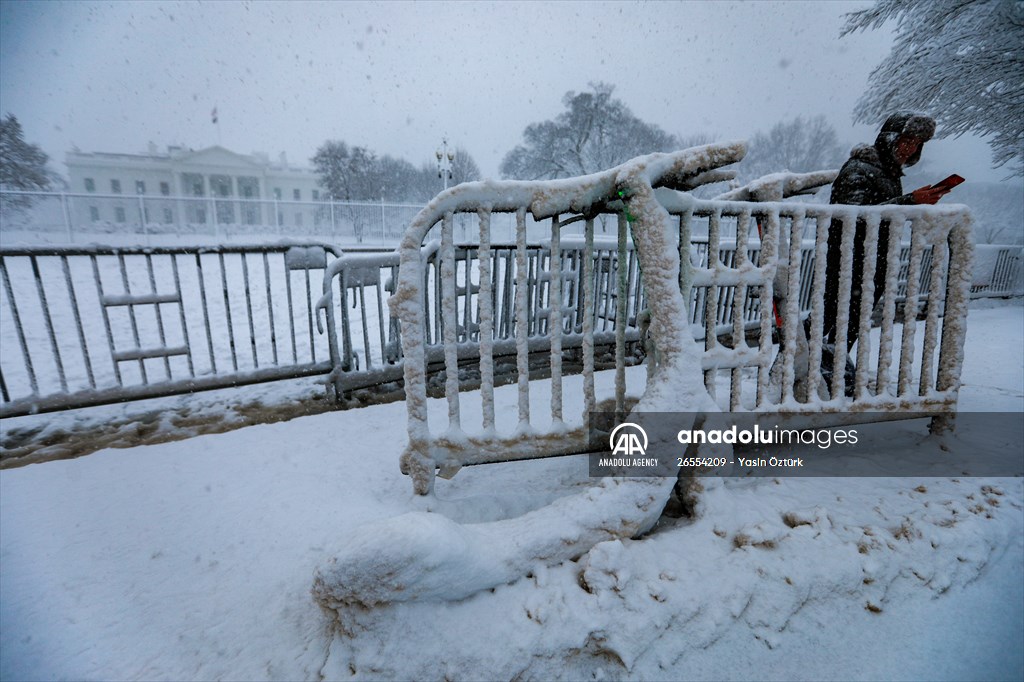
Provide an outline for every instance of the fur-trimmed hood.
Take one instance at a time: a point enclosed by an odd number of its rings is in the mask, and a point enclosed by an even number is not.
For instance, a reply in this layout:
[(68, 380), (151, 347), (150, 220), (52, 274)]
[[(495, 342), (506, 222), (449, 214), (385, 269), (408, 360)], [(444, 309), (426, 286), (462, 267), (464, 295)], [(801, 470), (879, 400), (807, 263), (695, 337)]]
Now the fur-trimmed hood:
[[(884, 123), (874, 143), (874, 147), (878, 154), (878, 164), (891, 170), (900, 168), (894, 157), (894, 150), (897, 140), (903, 135), (910, 135), (918, 138), (924, 143), (933, 138), (936, 128), (935, 120), (925, 114), (903, 111), (890, 115)], [(920, 160), (922, 145), (916, 153), (907, 160), (904, 166), (913, 166)]]

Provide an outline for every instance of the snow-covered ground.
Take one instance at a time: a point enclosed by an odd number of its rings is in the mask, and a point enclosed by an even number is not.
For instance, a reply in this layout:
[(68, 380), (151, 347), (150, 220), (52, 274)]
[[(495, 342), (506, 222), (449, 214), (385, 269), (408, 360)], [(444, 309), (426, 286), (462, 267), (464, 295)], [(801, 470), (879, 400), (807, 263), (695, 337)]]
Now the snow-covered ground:
[[(398, 402), (134, 448), (101, 450), (89, 456), (0, 471), (0, 679), (159, 679), (621, 679), (1022, 679), (1024, 667), (1024, 481), (1020, 478), (779, 478), (706, 480), (695, 519), (665, 520), (644, 539), (601, 543), (577, 561), (535, 569), (526, 577), (458, 601), (432, 600), (337, 611), (321, 608), (310, 593), (315, 571), (346, 550), (368, 525), (415, 511), (433, 511), (464, 525), (517, 516), (591, 484), (583, 457), (466, 468), (450, 481), (438, 481), (437, 498), (417, 498), (396, 464), (405, 440), (405, 405)], [(976, 304), (970, 315), (960, 408), (967, 411), (1000, 411), (1024, 433), (1024, 310), (1019, 301)], [(909, 451), (944, 456), (921, 421), (870, 426), (887, 431), (893, 458)], [(464, 551), (455, 535), (426, 535), (431, 557), (403, 568), (435, 571), (457, 588), (461, 567), (444, 573), (445, 559)], [(515, 415), (515, 386), (496, 389), (496, 412), (507, 419)], [(995, 447), (977, 434), (960, 433), (946, 444), (956, 448)], [(480, 409), (474, 394), (463, 394), (463, 419)], [(546, 402), (547, 382), (533, 382), (535, 406)], [(566, 395), (579, 397), (581, 377), (568, 377)], [(607, 394), (613, 378), (604, 372), (597, 379)], [(431, 401), (432, 414), (445, 415), (444, 401)]]

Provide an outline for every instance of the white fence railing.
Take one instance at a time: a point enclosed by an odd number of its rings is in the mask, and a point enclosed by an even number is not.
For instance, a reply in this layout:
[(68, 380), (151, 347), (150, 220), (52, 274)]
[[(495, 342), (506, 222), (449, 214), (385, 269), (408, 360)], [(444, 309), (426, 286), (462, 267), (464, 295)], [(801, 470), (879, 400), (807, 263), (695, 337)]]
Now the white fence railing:
[[(395, 246), (422, 205), (371, 201), (303, 201), (213, 196), (206, 197), (83, 193), (26, 192), (2, 190), (0, 194), (0, 237), (9, 243), (14, 236), (23, 244), (26, 239), (64, 245), (88, 243), (155, 244), (249, 242), (259, 239), (302, 239), (324, 241), (346, 246)], [(462, 244), (476, 240), (476, 229), (470, 216), (459, 216), (454, 227), (455, 238)], [(502, 225), (494, 224), (496, 237), (512, 241), (515, 228), (514, 216), (509, 216)], [(528, 231), (533, 239), (543, 238), (543, 226), (528, 218)], [(614, 223), (603, 227), (614, 230)]]
[[(594, 221), (601, 215), (613, 215), (618, 223), (617, 262), (627, 262), (627, 232), (631, 230), (642, 272), (650, 322), (647, 383), (631, 392), (641, 396), (636, 410), (702, 412), (709, 407), (693, 388), (703, 370), (705, 391), (719, 408), (734, 411), (775, 411), (823, 413), (938, 411), (956, 409), (972, 260), (970, 216), (965, 207), (857, 207), (798, 204), (700, 201), (682, 193), (654, 198), (653, 186), (687, 189), (707, 170), (742, 158), (742, 146), (714, 145), (702, 149), (642, 157), (600, 174), (558, 181), (469, 184), (442, 193), (417, 215), (403, 238), (397, 288), (390, 305), (400, 321), (410, 441), (400, 461), (420, 495), (431, 492), (436, 470), (449, 477), (464, 465), (579, 452), (587, 448), (586, 417), (599, 403), (594, 381), (595, 303)], [(517, 224), (514, 310), (519, 424), (512, 433), (495, 432), (494, 363), (496, 345), (491, 234), (495, 214), (514, 214)], [(549, 224), (551, 241), (542, 314), (548, 315), (550, 402), (540, 419), (531, 411), (528, 255), (526, 213)], [(447, 425), (431, 431), (427, 413), (427, 367), (430, 345), (424, 333), (426, 302), (424, 244), (433, 229), (440, 228), (439, 271)], [(841, 227), (842, 258), (832, 384), (820, 398), (826, 242), (834, 218)], [(567, 323), (566, 270), (561, 241), (563, 224), (583, 222), (583, 316), (579, 332)], [(579, 333), (582, 352), (582, 424), (566, 417), (563, 388), (563, 342)], [(479, 283), (459, 297), (458, 259), (453, 234), (457, 216), (475, 216), (480, 231), (475, 271), (465, 273), (460, 281)], [(478, 356), (482, 417), (479, 427), (463, 423), (460, 404), (460, 359)], [(757, 300), (760, 311), (769, 310), (778, 292), (782, 309), (781, 349), (772, 344), (772, 315), (760, 315), (757, 346), (746, 344), (748, 300)], [(625, 324), (615, 325), (615, 390), (609, 400), (617, 414), (627, 413)], [(876, 250), (883, 222), (889, 237), (881, 246), (889, 275), (878, 298), (882, 302), (879, 341), (871, 341)], [(858, 229), (865, 229), (864, 286), (859, 309), (850, 311), (853, 240)], [(704, 352), (696, 352), (686, 304), (693, 288), (706, 289)], [(900, 243), (907, 237), (910, 243), (903, 319), (915, 320), (896, 335)], [(855, 384), (849, 398), (844, 384), (849, 318), (859, 333)], [(719, 344), (719, 289), (732, 286), (730, 345)], [(479, 343), (471, 355), (459, 339), (459, 323), (469, 312), (479, 320)], [(627, 320), (628, 268), (618, 268), (615, 318)], [(800, 286), (811, 275), (809, 340), (799, 314)], [(735, 236), (735, 259), (727, 264), (719, 258), (724, 223), (731, 223)], [(691, 235), (703, 230), (709, 234), (706, 261), (693, 263)], [(923, 294), (927, 312), (922, 344), (915, 344), (917, 308)], [(764, 232), (756, 263), (747, 251), (759, 223)], [(931, 277), (921, 292), (921, 272), (927, 252), (931, 252)], [(801, 249), (803, 232), (810, 227), (816, 240), (812, 251)], [(784, 288), (775, 292), (777, 273)]]

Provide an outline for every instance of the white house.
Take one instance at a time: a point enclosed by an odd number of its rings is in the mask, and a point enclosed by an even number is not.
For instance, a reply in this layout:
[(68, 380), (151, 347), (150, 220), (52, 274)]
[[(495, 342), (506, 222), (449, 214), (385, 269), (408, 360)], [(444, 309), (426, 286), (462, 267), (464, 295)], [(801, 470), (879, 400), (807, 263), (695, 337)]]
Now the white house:
[(290, 166), (284, 154), (273, 164), (264, 153), (240, 154), (219, 146), (195, 150), (172, 145), (160, 153), (152, 143), (147, 154), (70, 151), (66, 154), (72, 209), (77, 224), (100, 223), (147, 223), (187, 225), (207, 224), (266, 225), (281, 227), (310, 225), (318, 219), (317, 204), (322, 197), (316, 174), (311, 168)]

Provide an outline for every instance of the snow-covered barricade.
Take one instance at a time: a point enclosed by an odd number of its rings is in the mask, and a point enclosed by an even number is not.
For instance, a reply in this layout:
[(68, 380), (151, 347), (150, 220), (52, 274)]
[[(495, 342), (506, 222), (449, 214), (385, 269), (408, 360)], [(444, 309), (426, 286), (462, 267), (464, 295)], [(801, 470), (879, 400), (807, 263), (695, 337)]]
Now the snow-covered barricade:
[[(658, 355), (648, 358), (648, 382), (634, 397), (647, 412), (658, 404), (678, 413), (703, 401), (681, 377), (687, 376), (684, 359), (701, 366), (708, 395), (716, 398), (718, 370), (729, 370), (729, 385), (719, 407), (733, 411), (847, 412), (901, 410), (941, 410), (955, 408), (971, 269), (970, 215), (964, 206), (834, 206), (778, 201), (831, 181), (835, 171), (770, 176), (744, 194), (757, 201), (698, 200), (683, 192), (652, 189), (685, 190), (728, 172), (719, 169), (742, 158), (743, 143), (730, 143), (642, 157), (600, 174), (558, 181), (468, 183), (442, 193), (417, 216), (402, 242), (399, 284), (390, 306), (401, 321), (410, 441), (401, 463), (421, 495), (430, 491), (436, 469), (449, 476), (464, 465), (579, 451), (585, 444), (584, 424), (565, 421), (562, 397), (562, 337), (576, 332), (561, 324), (566, 298), (559, 229), (576, 220), (586, 220), (583, 309), (593, 311), (593, 221), (599, 214), (614, 213), (618, 219), (621, 252), (631, 232), (643, 275), (650, 322), (649, 345)], [(520, 425), (511, 435), (494, 432), (489, 216), (497, 212), (515, 212), (519, 229), (517, 248), (521, 256), (526, 250), (525, 212), (551, 223), (548, 300), (551, 382), (550, 427), (542, 430), (531, 419), (528, 333), (516, 327)], [(440, 223), (448, 426), (436, 436), (427, 425), (423, 335), (422, 246), (432, 228)], [(843, 224), (843, 258), (840, 284), (833, 386), (820, 388), (821, 374), (807, 369), (821, 365), (822, 312), (828, 230), (834, 218)], [(473, 306), (479, 323), (480, 388), (484, 407), (480, 430), (466, 430), (460, 417), (457, 324), (466, 312), (459, 304)], [(459, 212), (479, 214), (480, 252), (477, 262), (479, 289), (477, 298), (457, 296), (452, 221)], [(853, 240), (857, 223), (864, 225), (866, 249), (860, 310), (853, 311), (862, 340), (855, 346), (857, 374), (852, 397), (845, 396), (843, 382), (850, 308)], [(696, 352), (685, 308), (693, 288), (707, 289), (705, 352)], [(747, 346), (744, 313), (748, 297), (756, 297), (760, 312), (779, 307), (781, 345), (773, 345), (773, 315), (761, 315), (756, 347)], [(584, 416), (599, 403), (593, 392), (593, 321), (588, 314), (583, 320)], [(731, 348), (719, 343), (717, 290), (732, 285), (733, 335)], [(802, 269), (813, 268), (810, 334), (806, 334), (797, 304)], [(920, 298), (927, 315), (922, 353), (915, 355), (915, 325), (901, 325), (896, 303), (904, 302), (903, 318), (912, 319)], [(878, 247), (888, 264), (884, 292), (875, 311), (874, 273)], [(696, 230), (707, 230), (707, 261), (695, 267), (691, 239)], [(718, 259), (726, 227), (734, 233), (736, 257), (728, 267)], [(525, 314), (526, 268), (516, 271), (517, 313)], [(910, 243), (906, 284), (899, 287), (900, 249), (905, 237)], [(920, 291), (922, 262), (927, 250), (933, 263), (927, 291)], [(624, 380), (616, 383), (615, 411), (623, 414), (627, 402)], [(877, 316), (882, 340), (873, 350), (867, 333)], [(815, 236), (815, 250), (804, 253), (800, 247), (806, 230)], [(757, 379), (745, 392), (744, 367), (756, 369)], [(889, 225), (887, 243), (878, 245), (881, 225)], [(624, 370), (619, 347), (617, 372)]]
[[(971, 269), (970, 216), (965, 207), (848, 207), (799, 203), (697, 200), (685, 191), (730, 173), (720, 168), (742, 159), (746, 145), (738, 141), (640, 157), (600, 174), (546, 182), (484, 182), (463, 184), (438, 195), (414, 220), (401, 244), (398, 286), (390, 303), (401, 324), (409, 442), (399, 462), (419, 495), (433, 494), (436, 474), (449, 478), (464, 466), (588, 451), (588, 415), (593, 412), (703, 414), (726, 411), (852, 415), (889, 411), (895, 419), (908, 411), (943, 413), (956, 409)], [(598, 541), (639, 536), (655, 524), (677, 483), (673, 477), (597, 477), (588, 489), (516, 518), (466, 527), (419, 511), (379, 523), (350, 541), (348, 550), (316, 571), (313, 594), (331, 608), (417, 599), (458, 598), (519, 578), (537, 564), (551, 565), (583, 555)], [(619, 262), (624, 264), (630, 232), (643, 274), (648, 315), (646, 384), (626, 390), (624, 325), (616, 325), (615, 395), (598, 396), (594, 388), (594, 220), (602, 214), (616, 215), (619, 228)], [(819, 397), (820, 371), (822, 343), (807, 340), (797, 306), (804, 229), (814, 229), (814, 306), (810, 318), (810, 339), (821, 339), (826, 239), (833, 217), (842, 223), (844, 253), (851, 252), (855, 228), (861, 220), (866, 234), (864, 293), (856, 318), (860, 326), (855, 389), (849, 398), (843, 389), (852, 263), (849, 254), (842, 261), (835, 366), (839, 368), (827, 397)], [(510, 432), (498, 432), (495, 419), (490, 234), (491, 215), (511, 211), (517, 220), (516, 323), (518, 425)], [(531, 391), (530, 345), (527, 330), (526, 211), (551, 225), (548, 307), (550, 403), (538, 417)], [(424, 334), (423, 245), (433, 227), (439, 224), (447, 425), (437, 432), (429, 428)], [(560, 229), (577, 219), (585, 222), (583, 328), (566, 328)], [(457, 267), (452, 227), (456, 213), (478, 215), (480, 231), (476, 298), (456, 296)], [(896, 322), (899, 247), (906, 232), (911, 244), (904, 316), (915, 320), (922, 257), (929, 247), (934, 267), (927, 292), (923, 352), (915, 355), (915, 325)], [(583, 392), (579, 413), (567, 413), (563, 398), (563, 338), (582, 335)], [(870, 347), (876, 245), (883, 220), (892, 226), (884, 248), (888, 263), (877, 350)], [(479, 427), (463, 419), (459, 375), (460, 357), (478, 357), (481, 412)], [(744, 313), (748, 297), (756, 298), (760, 312), (781, 306), (780, 347), (773, 344), (774, 315), (762, 313), (755, 347), (748, 345)], [(719, 343), (717, 290), (723, 286), (734, 286), (732, 344)], [(690, 291), (705, 287), (707, 333), (701, 350), (688, 323)], [(456, 338), (461, 303), (470, 306), (479, 326), (479, 347), (471, 355)], [(718, 258), (725, 225), (735, 231), (736, 257), (728, 267)], [(707, 262), (695, 266), (692, 235), (705, 226), (708, 234)], [(617, 272), (620, 295), (628, 286), (624, 267)], [(625, 295), (616, 297), (617, 318), (624, 318)], [(897, 326), (903, 326), (898, 353), (894, 353)]]

